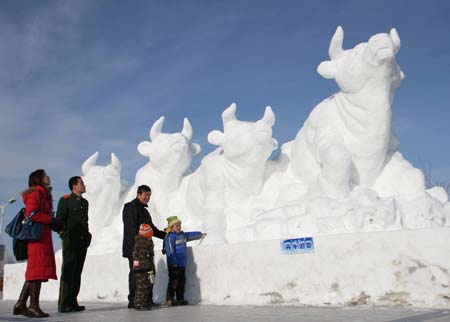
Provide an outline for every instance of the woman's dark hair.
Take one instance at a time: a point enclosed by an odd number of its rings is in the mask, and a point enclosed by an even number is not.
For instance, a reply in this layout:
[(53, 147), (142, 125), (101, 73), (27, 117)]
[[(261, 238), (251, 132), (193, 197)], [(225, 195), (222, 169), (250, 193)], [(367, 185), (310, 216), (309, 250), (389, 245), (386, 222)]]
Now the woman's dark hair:
[(45, 170), (41, 169), (40, 169), (33, 171), (29, 176), (28, 187), (37, 186), (42, 186), (46, 190), (50, 203), (52, 203), (52, 196), (51, 191), (52, 193), (52, 187), (44, 185), (43, 181), (46, 174)]
[(30, 187), (38, 185), (44, 187), (43, 180), (46, 173), (45, 174), (45, 170), (41, 169), (40, 169), (33, 171), (29, 176), (28, 186)]

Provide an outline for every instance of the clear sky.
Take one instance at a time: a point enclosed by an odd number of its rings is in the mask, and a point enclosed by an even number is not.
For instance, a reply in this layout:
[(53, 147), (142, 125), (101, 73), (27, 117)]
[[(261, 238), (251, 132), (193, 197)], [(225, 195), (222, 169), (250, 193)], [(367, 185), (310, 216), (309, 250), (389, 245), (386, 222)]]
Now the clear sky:
[[(11, 196), (20, 197), (20, 191), (26, 188), (29, 173), (38, 168), (45, 168), (53, 181), (55, 200), (68, 191), (67, 180), (71, 176), (80, 174), (83, 161), (96, 150), (100, 152), (99, 164), (107, 164), (111, 152), (115, 152), (123, 164), (122, 177), (132, 183), (137, 169), (148, 161), (136, 151), (137, 143), (148, 139), (149, 127), (162, 115), (166, 116), (165, 132), (181, 131), (183, 118), (188, 117), (193, 125), (194, 141), (202, 146), (203, 152), (194, 164), (214, 148), (205, 139), (211, 130), (222, 129), (221, 113), (232, 101), (238, 104), (237, 116), (242, 120), (254, 121), (262, 117), (265, 105), (271, 105), (277, 117), (273, 134), (280, 144), (293, 139), (314, 106), (337, 90), (335, 83), (320, 77), (316, 72), (317, 65), (328, 58), (329, 41), (338, 25), (342, 25), (345, 33), (344, 47), (350, 48), (374, 35), (397, 27), (403, 46), (396, 58), (406, 77), (396, 94), (393, 109), (393, 127), (400, 139), (400, 152), (417, 167), (430, 164), (434, 181), (450, 181), (449, 124), (450, 112), (450, 1), (265, 1), (261, 0), (193, 1), (63, 1), (38, 1), (2, 0), (0, 7), (0, 202)], [(9, 217), (16, 212), (21, 203), (8, 209)]]

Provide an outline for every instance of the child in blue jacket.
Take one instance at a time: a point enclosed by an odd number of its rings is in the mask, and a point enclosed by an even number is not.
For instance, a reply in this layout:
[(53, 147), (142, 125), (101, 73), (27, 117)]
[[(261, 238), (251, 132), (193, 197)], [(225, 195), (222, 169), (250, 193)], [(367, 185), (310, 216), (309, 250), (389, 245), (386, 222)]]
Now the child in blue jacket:
[(168, 305), (187, 305), (188, 303), (184, 297), (186, 279), (185, 272), (187, 259), (186, 258), (186, 242), (199, 239), (207, 235), (197, 231), (193, 232), (185, 232), (181, 231), (181, 220), (176, 216), (167, 217), (168, 227), (166, 230), (167, 234), (164, 240), (164, 248), (167, 258), (167, 263), (169, 275), (169, 280), (167, 290), (166, 299)]

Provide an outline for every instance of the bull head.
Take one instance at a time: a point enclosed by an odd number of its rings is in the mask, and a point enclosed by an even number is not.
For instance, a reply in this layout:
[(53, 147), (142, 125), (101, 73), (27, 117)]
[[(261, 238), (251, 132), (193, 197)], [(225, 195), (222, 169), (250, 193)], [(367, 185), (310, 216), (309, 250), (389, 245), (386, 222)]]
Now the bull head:
[[(98, 159), (99, 153), (100, 152), (96, 152), (90, 156), (82, 165), (82, 172), (84, 176), (87, 176), (91, 170), (97, 167), (96, 163)], [(110, 165), (106, 166), (111, 168), (109, 172), (114, 173), (114, 172), (119, 174), (120, 176), (121, 168), (121, 163), (120, 161), (114, 153), (111, 153), (111, 161)]]
[(255, 122), (249, 122), (239, 121), (236, 117), (236, 104), (232, 103), (222, 114), (224, 132), (214, 130), (208, 134), (208, 143), (222, 147), (224, 153), (228, 158), (232, 159), (240, 157), (246, 158), (246, 155), (252, 159), (267, 159), (272, 151), (278, 147), (277, 141), (272, 138), (272, 127), (275, 122), (275, 115), (270, 106), (266, 107), (264, 115), (261, 119)]
[[(199, 145), (191, 142), (193, 135), (193, 129), (188, 119), (184, 118), (182, 131), (178, 133), (163, 133), (163, 127), (165, 119), (163, 115), (154, 123), (150, 130), (149, 135), (151, 142), (147, 141), (141, 142), (138, 146), (139, 153), (150, 158), (154, 166), (158, 168), (162, 167), (171, 168), (182, 168), (189, 167), (193, 157), (199, 154), (201, 150)], [(175, 169), (167, 170), (168, 171), (172, 171)]]
[(317, 69), (318, 73), (325, 78), (330, 79), (335, 79), (342, 91), (351, 93), (357, 92), (363, 88), (371, 78), (384, 78), (396, 87), (405, 76), (395, 61), (395, 56), (399, 52), (401, 45), (400, 38), (395, 28), (391, 29), (390, 34), (378, 34), (371, 37), (367, 43), (362, 43), (356, 46), (352, 49), (344, 50), (343, 47), (344, 31), (340, 25), (336, 30), (331, 40), (329, 47), (329, 54), (330, 60), (322, 62)]
[(105, 166), (100, 166), (96, 164), (98, 159), (99, 153), (95, 151), (82, 165), (82, 171), (86, 185), (87, 189), (87, 194), (92, 197), (94, 194), (98, 194), (101, 191), (107, 191), (111, 192), (113, 190), (117, 192), (121, 187), (120, 173), (121, 175), (121, 162), (114, 153), (111, 153), (111, 163)]

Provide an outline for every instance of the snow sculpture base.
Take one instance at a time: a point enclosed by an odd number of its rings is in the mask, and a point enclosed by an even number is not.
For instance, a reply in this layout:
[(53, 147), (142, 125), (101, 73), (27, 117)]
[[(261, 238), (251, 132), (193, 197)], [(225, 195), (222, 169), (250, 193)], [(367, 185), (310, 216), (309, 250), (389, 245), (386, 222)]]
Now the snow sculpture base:
[[(379, 305), (396, 305), (431, 308), (450, 308), (450, 228), (444, 228), (382, 232), (375, 232), (320, 236), (315, 237), (315, 253), (291, 255), (280, 254), (279, 240), (262, 241), (214, 246), (195, 246), (189, 249), (189, 266), (187, 272), (187, 298), (194, 303), (221, 305), (348, 305), (364, 304)], [(125, 260), (118, 253), (87, 256), (79, 301), (104, 301), (109, 302), (126, 301), (128, 268)], [(25, 263), (5, 265), (5, 280), (4, 299), (17, 299), (23, 283)], [(156, 264), (158, 272), (155, 293), (157, 302), (164, 301), (167, 276), (164, 257), (159, 253), (160, 245), (158, 240)], [(52, 281), (43, 285), (42, 300), (57, 300), (59, 282)]]

